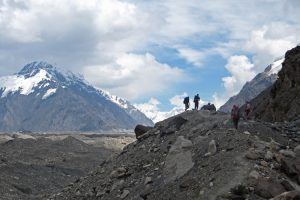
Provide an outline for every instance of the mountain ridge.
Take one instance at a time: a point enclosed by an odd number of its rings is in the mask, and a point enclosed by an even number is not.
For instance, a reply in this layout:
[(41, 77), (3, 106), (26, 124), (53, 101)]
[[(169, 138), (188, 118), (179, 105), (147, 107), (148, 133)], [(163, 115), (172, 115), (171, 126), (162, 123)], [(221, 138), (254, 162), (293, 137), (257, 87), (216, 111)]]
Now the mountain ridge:
[(284, 57), (280, 57), (276, 59), (275, 59), (273, 63), (267, 66), (264, 71), (258, 74), (250, 81), (246, 82), (242, 88), (239, 93), (233, 96), (223, 105), (219, 108), (219, 111), (226, 112), (230, 112), (231, 109), (234, 104), (241, 106), (246, 102), (251, 100), (261, 93), (264, 90), (269, 87), (276, 81), (278, 77), (278, 73), (282, 67), (282, 62), (284, 61)]
[[(55, 67), (43, 61), (44, 62), (33, 62), (24, 66), (19, 72), (11, 76), (0, 77), (0, 131), (16, 131), (20, 130), (43, 131), (94, 131), (124, 129), (133, 129), (135, 125), (139, 123), (147, 125), (153, 125), (153, 122), (150, 120), (127, 101), (118, 97), (118, 101), (123, 101), (123, 106), (119, 103), (110, 95), (106, 95), (104, 91), (95, 88), (84, 80), (83, 76), (78, 76), (71, 72), (64, 72), (59, 70)], [(37, 122), (44, 125), (40, 128)], [(128, 108), (123, 108), (125, 104)]]

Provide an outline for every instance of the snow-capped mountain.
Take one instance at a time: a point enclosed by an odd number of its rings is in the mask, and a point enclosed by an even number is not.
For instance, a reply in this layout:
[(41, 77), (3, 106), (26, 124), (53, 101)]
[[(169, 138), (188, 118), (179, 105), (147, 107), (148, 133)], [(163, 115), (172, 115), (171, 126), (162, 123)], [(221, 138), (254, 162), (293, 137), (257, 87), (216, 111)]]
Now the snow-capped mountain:
[(175, 107), (169, 111), (164, 112), (162, 111), (157, 110), (159, 109), (155, 109), (144, 107), (139, 107), (138, 109), (143, 113), (150, 119), (155, 123), (166, 119), (172, 117), (181, 113), (184, 112), (184, 108), (176, 107)]
[(45, 62), (34, 62), (27, 65), (17, 74), (0, 78), (0, 131), (16, 131), (20, 130), (41, 131), (92, 131), (122, 129), (131, 129), (137, 124), (153, 125), (152, 121), (139, 111), (127, 101), (96, 88), (86, 82), (82, 76), (60, 70)]
[(230, 112), (231, 109), (234, 104), (241, 106), (247, 101), (249, 101), (256, 97), (258, 95), (267, 88), (269, 87), (277, 80), (278, 76), (278, 72), (281, 70), (283, 61), (284, 61), (284, 57), (282, 57), (277, 59), (264, 70), (264, 72), (260, 73), (253, 78), (252, 80), (246, 83), (238, 94), (230, 98), (224, 105), (220, 107), (219, 111), (226, 112)]
[[(139, 110), (128, 101), (124, 99), (114, 95), (111, 95), (109, 92), (98, 89), (98, 90), (100, 93), (101, 94), (109, 100), (116, 104), (122, 108), (136, 121), (142, 123), (140, 124), (153, 125), (153, 121), (144, 114), (144, 113)], [(146, 118), (144, 117), (146, 116)]]

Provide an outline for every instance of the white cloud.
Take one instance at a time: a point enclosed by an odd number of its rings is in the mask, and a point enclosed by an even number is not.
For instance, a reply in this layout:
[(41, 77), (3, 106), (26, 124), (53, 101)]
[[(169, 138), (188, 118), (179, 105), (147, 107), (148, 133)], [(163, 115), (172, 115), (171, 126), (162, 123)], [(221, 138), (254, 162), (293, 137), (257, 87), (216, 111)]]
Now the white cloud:
[(84, 74), (87, 79), (90, 80), (98, 86), (107, 90), (114, 94), (129, 99), (134, 99), (141, 96), (146, 95), (154, 95), (159, 93), (167, 88), (171, 85), (176, 83), (180, 83), (185, 77), (184, 73), (181, 69), (164, 64), (158, 62), (153, 55), (146, 53), (145, 55), (127, 54), (123, 54), (116, 58), (116, 62), (112, 64), (97, 66), (88, 66), (84, 68)]
[[(277, 57), (282, 55), (287, 50), (297, 44), (300, 40), (299, 1), (243, 1), (237, 4), (236, 0), (218, 1), (189, 1), (175, 0), (153, 1), (123, 0), (8, 0), (0, 0), (0, 75), (16, 72), (17, 68), (33, 60), (44, 60), (75, 71), (84, 73), (89, 82), (112, 92), (132, 99), (144, 94), (149, 97), (172, 87), (175, 79), (181, 80), (183, 71), (166, 64), (159, 63), (152, 55), (158, 55), (150, 46), (159, 46), (158, 51), (165, 48), (178, 49), (180, 56), (195, 66), (201, 66), (204, 60), (215, 54), (222, 55), (226, 60), (235, 54), (242, 54), (253, 55), (252, 60), (255, 66), (244, 73), (251, 75), (251, 71), (260, 72)], [(241, 77), (230, 70), (231, 76), (224, 78), (224, 84), (227, 89), (226, 93), (235, 93), (238, 89), (237, 85), (242, 84)], [(136, 55), (135, 52), (154, 52), (150, 55)], [(174, 63), (171, 56), (168, 61)], [(200, 74), (193, 74), (191, 79)], [(201, 45), (201, 51), (197, 48)]]
[(251, 80), (256, 74), (254, 71), (254, 66), (249, 60), (247, 56), (241, 55), (239, 56), (237, 55), (230, 57), (225, 67), (229, 72), (231, 76), (225, 77), (222, 78), (225, 90), (222, 94), (214, 93), (213, 98), (213, 102), (216, 106), (218, 108), (224, 104), (230, 97), (237, 94), (241, 89), (246, 82)]
[(271, 23), (270, 25), (266, 25), (261, 28), (257, 30), (252, 31), (249, 40), (245, 42), (244, 48), (245, 50), (254, 54), (254, 62), (256, 66), (257, 72), (260, 72), (276, 58), (283, 56), (287, 50), (292, 48), (296, 46), (299, 41), (300, 37), (297, 37), (297, 29), (285, 23), (281, 23), (277, 22), (278, 23)]
[(179, 56), (185, 59), (190, 63), (198, 67), (201, 67), (202, 65), (202, 60), (203, 60), (205, 55), (204, 54), (204, 53), (193, 49), (187, 48), (180, 48), (178, 49), (179, 53)]
[(215, 93), (213, 94), (213, 98), (212, 102), (215, 106), (217, 110), (223, 105), (225, 104), (229, 97), (225, 94), (223, 94), (223, 97), (218, 94), (219, 93)]
[(142, 112), (150, 119), (155, 123), (163, 120), (169, 117), (169, 113), (168, 112), (164, 112), (160, 111), (159, 104), (161, 104), (157, 99), (153, 98), (152, 98), (147, 102), (139, 104), (134, 104), (134, 106)]
[(184, 92), (184, 93), (180, 95), (176, 95), (173, 97), (169, 99), (169, 101), (171, 104), (172, 105), (176, 107), (182, 107), (183, 105), (183, 99), (188, 96), (188, 94)]

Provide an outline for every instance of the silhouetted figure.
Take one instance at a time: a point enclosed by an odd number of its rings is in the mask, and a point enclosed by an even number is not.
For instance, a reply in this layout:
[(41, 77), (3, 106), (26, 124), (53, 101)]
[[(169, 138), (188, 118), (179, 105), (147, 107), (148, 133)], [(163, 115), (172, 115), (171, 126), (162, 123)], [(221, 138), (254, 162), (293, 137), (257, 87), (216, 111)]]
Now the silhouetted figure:
[(249, 120), (247, 119), (249, 119), (249, 115), (251, 111), (251, 107), (250, 102), (247, 101), (246, 103), (245, 110), (245, 119)]
[(240, 117), (239, 111), (239, 107), (237, 105), (233, 105), (233, 107), (231, 111), (231, 118), (233, 122), (234, 127), (237, 129), (238, 129), (238, 124)]
[(194, 98), (195, 110), (198, 110), (199, 106), (199, 104), (200, 98), (198, 93), (197, 96), (196, 94)]
[(189, 101), (189, 97), (185, 97), (183, 102), (185, 105), (185, 111), (188, 110), (190, 104)]

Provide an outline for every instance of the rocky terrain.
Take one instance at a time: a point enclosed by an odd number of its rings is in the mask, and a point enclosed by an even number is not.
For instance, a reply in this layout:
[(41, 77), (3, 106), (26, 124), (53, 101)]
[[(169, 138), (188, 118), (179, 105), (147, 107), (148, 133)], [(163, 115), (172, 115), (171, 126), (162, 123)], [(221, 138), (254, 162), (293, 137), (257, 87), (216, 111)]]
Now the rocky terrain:
[(251, 102), (253, 109), (252, 115), (256, 118), (266, 121), (289, 121), (294, 120), (300, 118), (300, 45), (286, 52), (285, 59), (282, 70), (278, 73), (279, 77), (273, 86), (263, 92), (254, 99)]
[(126, 145), (135, 140), (133, 136), (116, 135), (112, 136), (90, 135), (55, 135), (25, 134), (0, 134), (0, 199), (10, 200), (23, 199), (44, 199), (47, 194), (60, 191), (69, 184), (75, 181), (80, 177), (85, 176), (89, 172), (96, 168), (105, 160), (116, 155)]
[(282, 67), (282, 63), (284, 60), (284, 58), (278, 58), (264, 70), (264, 72), (258, 74), (250, 81), (246, 83), (238, 94), (232, 97), (223, 105), (219, 108), (219, 111), (226, 112), (230, 112), (233, 106), (233, 105), (237, 105), (242, 106), (246, 101), (250, 101), (258, 95), (263, 91), (269, 87), (276, 81), (278, 77), (278, 73)]
[(253, 121), (241, 121), (238, 130), (233, 129), (228, 115), (207, 111), (189, 111), (156, 124), (154, 128), (147, 132), (137, 141), (125, 147), (120, 155), (103, 163), (96, 171), (65, 188), (62, 192), (53, 195), (48, 199), (187, 199), (268, 199), (289, 191), (299, 189), (300, 172), (299, 168), (300, 154), (299, 150), (300, 132), (300, 122), (290, 123), (264, 123)]

